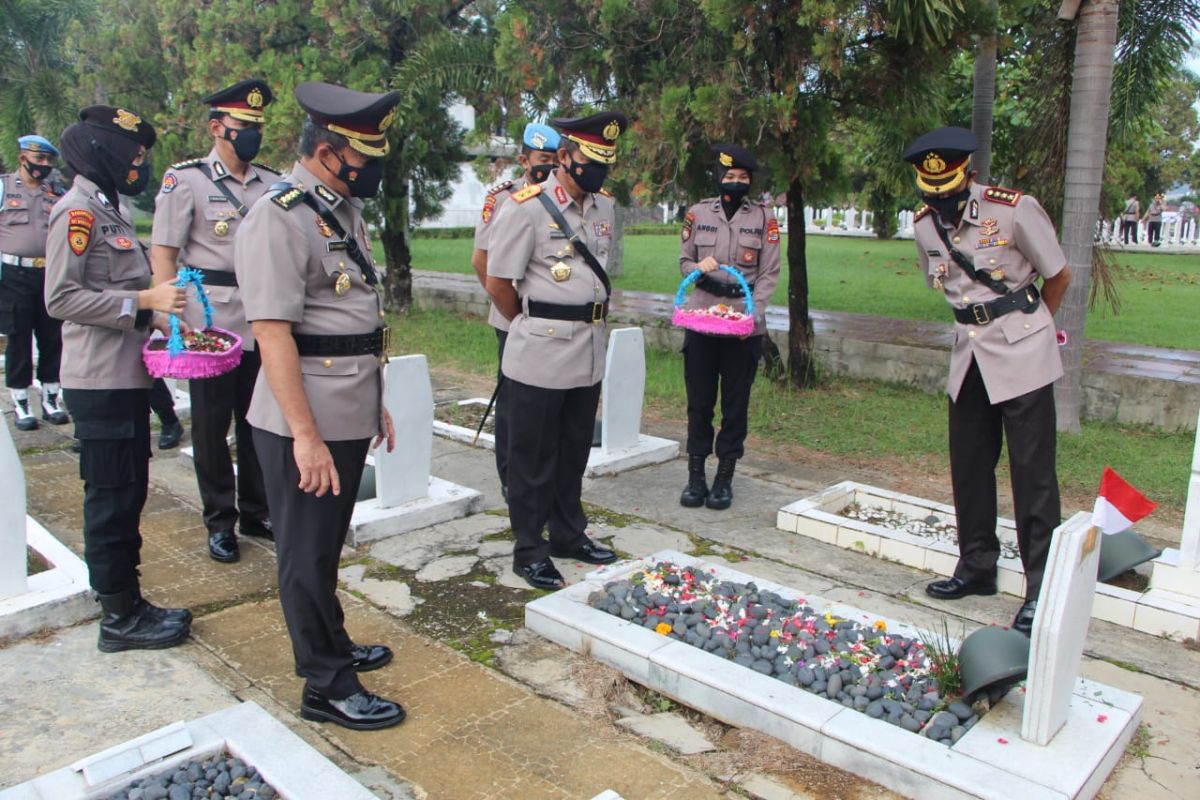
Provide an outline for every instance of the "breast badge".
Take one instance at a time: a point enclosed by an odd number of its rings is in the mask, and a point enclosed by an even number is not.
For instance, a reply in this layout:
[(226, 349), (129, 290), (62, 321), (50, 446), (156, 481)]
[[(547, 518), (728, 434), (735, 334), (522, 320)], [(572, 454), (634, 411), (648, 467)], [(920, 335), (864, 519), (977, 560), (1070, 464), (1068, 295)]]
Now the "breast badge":
[(999, 268), (995, 268), (990, 271), (990, 276), (993, 281), (1000, 281), (1004, 279), (1005, 273), (1003, 269)]
[(935, 290), (942, 291), (943, 289), (943, 279), (939, 276), (935, 276), (932, 281), (932, 285)]
[(333, 230), (322, 216), (317, 216), (315, 219), (316, 224), (321, 234), (326, 238), (331, 238), (333, 235)]
[(746, 264), (751, 264), (755, 262), (756, 258), (755, 251), (750, 249), (745, 249), (742, 255), (742, 262)]
[(555, 281), (560, 282), (568, 280), (572, 272), (571, 266), (562, 261), (557, 261), (550, 269), (551, 274)]
[(334, 289), (336, 295), (340, 297), (345, 295), (351, 289), (351, 280), (349, 274), (344, 271), (339, 273), (335, 280)]
[(999, 231), (998, 224), (998, 220), (995, 218), (986, 218), (981, 223), (980, 228), (980, 232), (982, 236), (988, 237), (996, 235)]
[(223, 237), (228, 234), (230, 227), (228, 221), (223, 219), (218, 221), (214, 224), (213, 233), (219, 237)]

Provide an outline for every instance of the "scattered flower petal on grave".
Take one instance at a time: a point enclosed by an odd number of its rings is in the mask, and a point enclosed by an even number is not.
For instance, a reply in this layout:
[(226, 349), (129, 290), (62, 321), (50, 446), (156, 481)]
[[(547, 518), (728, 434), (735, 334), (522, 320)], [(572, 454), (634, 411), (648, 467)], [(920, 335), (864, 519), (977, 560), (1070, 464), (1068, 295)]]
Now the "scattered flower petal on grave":
[(876, 631), (883, 632), (887, 630), (887, 623), (883, 620), (877, 620), (873, 623), (873, 627)]
[(1007, 739), (1003, 737), (997, 737), (997, 742), (1002, 745), (1006, 745), (1009, 743)]
[(1101, 714), (1097, 716), (1097, 722), (1101, 723), (1105, 723), (1108, 719), (1107, 715)]
[(664, 635), (670, 634), (673, 628), (670, 624), (663, 622), (665, 623), (658, 623), (655, 629), (657, 633)]

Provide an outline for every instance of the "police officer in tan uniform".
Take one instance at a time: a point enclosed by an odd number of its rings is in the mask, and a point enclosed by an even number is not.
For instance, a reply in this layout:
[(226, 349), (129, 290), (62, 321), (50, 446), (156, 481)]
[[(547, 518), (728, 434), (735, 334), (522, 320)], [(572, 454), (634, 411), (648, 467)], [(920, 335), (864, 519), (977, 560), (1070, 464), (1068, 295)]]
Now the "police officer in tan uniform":
[(80, 112), (81, 120), (64, 130), (60, 143), (65, 161), (76, 174), (73, 185), (51, 213), (47, 250), (45, 299), (49, 313), (64, 321), (62, 380), (80, 444), (80, 473), (84, 483), (84, 552), (92, 588), (97, 592), (103, 610), (98, 645), (103, 652), (170, 647), (182, 642), (189, 633), (191, 614), (184, 609), (161, 609), (141, 597), (138, 570), (141, 541), (138, 522), (148, 491), (150, 444), (148, 392), (151, 382), (140, 353), (152, 327), (167, 330), (166, 313), (181, 313), (185, 305), (184, 290), (166, 284), (150, 289), (150, 265), (136, 237), (133, 222), (121, 205), (122, 197), (140, 194), (150, 174), (145, 152), (155, 143), (155, 129), (127, 109), (94, 105)]
[(28, 391), (34, 376), (32, 349), (35, 336), (38, 348), (37, 378), (41, 384), (42, 418), (56, 425), (70, 422), (60, 400), (59, 370), (62, 346), (61, 322), (47, 313), (43, 297), (46, 244), (51, 208), (64, 192), (49, 180), (59, 151), (47, 140), (37, 134), (19, 137), (19, 166), (16, 172), (0, 176), (0, 332), (6, 336), (5, 377), (13, 401), (16, 429), (25, 431), (37, 429), (39, 421), (30, 409)]
[(994, 595), (1000, 545), (996, 533), (997, 504), (995, 471), (1003, 440), (1007, 438), (1018, 544), (1026, 578), (1026, 599), (1012, 626), (1028, 635), (1032, 626), (1052, 532), (1062, 522), (1056, 468), (1056, 418), (1052, 384), (1063, 374), (1053, 318), (1069, 284), (1070, 274), (1053, 225), (1037, 200), (1018, 191), (975, 183), (967, 164), (978, 143), (971, 132), (961, 128), (942, 128), (923, 135), (905, 150), (903, 158), (915, 166), (917, 186), (927, 205), (915, 216), (914, 230), (919, 259), (928, 286), (944, 294), (956, 320), (948, 381), (950, 455), (960, 554), (954, 577), (929, 583), (925, 591), (934, 598), (954, 599), (971, 594)]
[[(550, 556), (597, 564), (611, 563), (617, 555), (591, 541), (585, 533), (587, 522), (581, 503), (582, 480), (590, 450), (605, 361), (609, 283), (604, 271), (610, 252), (614, 220), (612, 199), (600, 193), (610, 165), (616, 162), (616, 140), (628, 125), (624, 114), (605, 112), (582, 118), (552, 120), (561, 133), (557, 170), (541, 184), (530, 184), (514, 195), (494, 220), (487, 266), (487, 288), (499, 312), (511, 322), (501, 367), (509, 399), (508, 508), (515, 536), (514, 571), (535, 588), (558, 588), (564, 583)], [(542, 538), (542, 530), (549, 525), (549, 542)]]
[[(777, 219), (762, 205), (748, 201), (750, 185), (757, 163), (750, 153), (738, 145), (721, 144), (712, 146), (716, 157), (714, 176), (719, 195), (696, 204), (686, 213), (681, 233), (680, 269), (684, 277), (699, 268), (703, 273), (686, 305), (690, 308), (707, 308), (719, 302), (745, 313), (744, 291), (731, 274), (718, 268), (721, 264), (738, 268), (753, 291), (755, 326), (752, 336), (726, 337), (686, 330), (683, 349), (688, 406), (688, 483), (680, 497), (681, 506), (724, 510), (732, 504), (732, 481), (737, 461), (744, 453), (749, 401), (766, 329), (765, 312), (780, 275), (780, 236)], [(722, 412), (721, 431), (714, 437), (718, 467), (710, 493), (705, 470), (706, 457), (714, 451), (713, 415), (719, 386)]]
[(389, 146), (385, 131), (394, 117), (400, 93), (361, 93), (321, 82), (297, 85), (294, 96), (308, 115), (301, 132), (298, 163), (250, 210), (236, 237), (234, 261), (244, 307), (263, 361), (248, 415), (263, 472), (275, 534), (281, 604), (293, 647), (297, 673), (306, 679), (301, 704), (302, 717), (367, 731), (396, 725), (406, 717), (403, 707), (365, 691), (356, 673), (380, 668), (392, 660), (392, 651), (383, 645), (354, 645), (346, 631), (337, 592), (337, 568), (371, 440), (395, 446), (391, 419), (382, 404), (381, 360), (386, 357), (386, 338), (376, 270), (362, 215), (363, 199), (376, 195)]
[[(538, 123), (530, 123), (524, 128), (522, 146), (518, 161), (523, 170), (522, 176), (515, 180), (507, 180), (489, 190), (475, 229), (472, 264), (480, 282), (486, 289), (488, 240), (494, 227), (492, 223), (501, 206), (515, 193), (531, 183), (543, 183), (557, 165), (557, 153), (560, 137), (554, 129)], [(498, 371), (494, 413), (495, 457), (502, 495), (507, 501), (507, 399), (502, 374)], [(498, 342), (498, 358), (501, 363), (509, 326), (508, 320), (491, 303), (487, 322), (495, 329)]]
[[(174, 281), (178, 264), (193, 268), (203, 274), (205, 291), (213, 310), (213, 324), (242, 336), (244, 353), (237, 369), (217, 377), (190, 381), (194, 463), (208, 536), (208, 553), (214, 560), (227, 563), (239, 560), (239, 549), (233, 526), (239, 522), (241, 534), (273, 538), (261, 471), (246, 415), (261, 363), (242, 305), (234, 268), (234, 236), (250, 208), (279, 177), (278, 172), (253, 161), (261, 143), (265, 107), (273, 100), (271, 91), (264, 81), (250, 78), (203, 98), (210, 107), (206, 128), (214, 143), (207, 156), (178, 164), (166, 171), (156, 202), (151, 257), (156, 282)], [(227, 439), (231, 418), (235, 426), (238, 465), (236, 478)], [(187, 320), (194, 328), (204, 325), (201, 304), (191, 301)]]

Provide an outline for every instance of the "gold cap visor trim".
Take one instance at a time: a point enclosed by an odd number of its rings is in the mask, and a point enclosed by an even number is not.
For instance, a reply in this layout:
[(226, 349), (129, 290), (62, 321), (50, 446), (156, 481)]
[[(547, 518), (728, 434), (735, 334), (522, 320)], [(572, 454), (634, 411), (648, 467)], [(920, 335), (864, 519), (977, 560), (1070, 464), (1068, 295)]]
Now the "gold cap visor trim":
[(387, 154), (391, 148), (386, 136), (364, 138), (364, 134), (333, 124), (326, 124), (324, 127), (332, 132), (337, 133), (347, 138), (350, 147), (358, 152), (371, 157), (381, 157)]
[(238, 120), (260, 124), (264, 122), (265, 117), (263, 112), (259, 110), (241, 108), (219, 107), (214, 107), (215, 110), (228, 115)]
[(916, 183), (919, 189), (928, 194), (946, 194), (957, 190), (966, 179), (967, 161), (948, 173), (944, 173), (938, 177), (924, 175), (918, 170), (916, 174)]
[(569, 134), (567, 138), (579, 145), (580, 150), (590, 160), (601, 163), (610, 165), (616, 163), (617, 159), (616, 151), (615, 147), (605, 147)]

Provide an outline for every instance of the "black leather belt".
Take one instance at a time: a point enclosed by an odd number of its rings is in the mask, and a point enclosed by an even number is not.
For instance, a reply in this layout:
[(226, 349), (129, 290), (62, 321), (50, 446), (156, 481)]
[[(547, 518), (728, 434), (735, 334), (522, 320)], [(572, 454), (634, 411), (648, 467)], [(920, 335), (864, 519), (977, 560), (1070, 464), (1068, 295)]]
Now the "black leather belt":
[[(735, 282), (725, 282), (714, 279), (707, 275), (702, 275), (696, 282), (696, 287), (716, 296), (734, 299), (740, 299), (744, 298), (744, 293), (741, 286)], [(751, 291), (753, 291), (754, 285), (748, 284)]]
[(529, 300), (528, 307), (530, 316), (568, 321), (579, 321), (597, 323), (604, 321), (608, 314), (608, 302), (573, 305), (565, 305)]
[(238, 285), (235, 272), (221, 271), (197, 267), (190, 267), (200, 273), (203, 277), (204, 284), (208, 286), (237, 287)]
[(389, 328), (381, 328), (367, 334), (347, 335), (323, 335), (293, 334), (300, 356), (348, 356), (371, 355), (379, 357), (385, 354), (390, 332)]
[(1029, 313), (1036, 309), (1040, 301), (1040, 295), (1036, 286), (1030, 285), (1024, 289), (1004, 295), (987, 303), (975, 303), (962, 308), (953, 308), (955, 319), (961, 323), (971, 325), (984, 325), (999, 317), (1014, 311)]

